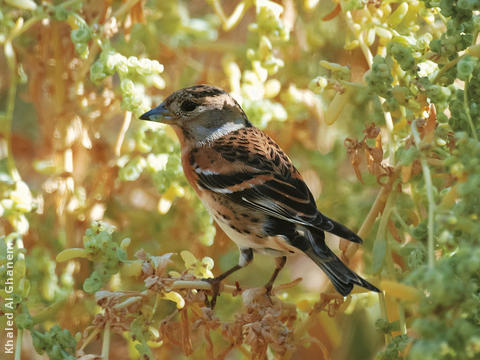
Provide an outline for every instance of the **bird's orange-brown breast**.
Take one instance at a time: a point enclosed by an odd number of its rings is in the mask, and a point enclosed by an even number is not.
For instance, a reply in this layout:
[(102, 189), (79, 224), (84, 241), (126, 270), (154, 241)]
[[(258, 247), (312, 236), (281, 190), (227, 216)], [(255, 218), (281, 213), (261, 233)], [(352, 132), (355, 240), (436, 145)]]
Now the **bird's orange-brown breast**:
[[(201, 169), (201, 173), (224, 174), (230, 174), (243, 166), (239, 164), (232, 168), (232, 163), (223, 158), (222, 154), (217, 151), (212, 146), (206, 145), (199, 148), (195, 148), (182, 154), (182, 163), (185, 175), (187, 179), (194, 189), (204, 204), (207, 209), (221, 227), (226, 226), (242, 236), (248, 238), (257, 239), (247, 246), (253, 247), (262, 246), (264, 236), (261, 228), (265, 217), (265, 214), (254, 214), (244, 207), (234, 203), (225, 198), (223, 194), (210, 191), (199, 186), (199, 173), (194, 169)], [(265, 180), (257, 177), (252, 180), (257, 183)], [(237, 186), (251, 186), (248, 184), (240, 184)]]

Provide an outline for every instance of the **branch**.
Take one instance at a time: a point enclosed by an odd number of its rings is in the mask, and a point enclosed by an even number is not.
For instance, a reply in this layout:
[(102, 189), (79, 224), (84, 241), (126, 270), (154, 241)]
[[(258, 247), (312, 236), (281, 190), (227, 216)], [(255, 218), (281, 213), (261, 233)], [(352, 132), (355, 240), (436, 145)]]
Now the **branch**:
[(431, 269), (434, 265), (434, 220), (435, 204), (433, 190), (433, 186), (430, 172), (425, 155), (421, 150), (420, 147), (421, 140), (417, 128), (416, 121), (412, 121), (411, 128), (412, 132), (415, 142), (416, 147), (420, 152), (420, 161), (424, 178), (427, 193), (428, 205), (428, 223), (427, 227), (428, 233), (428, 264)]
[[(206, 290), (204, 291), (212, 290), (211, 284), (205, 281), (199, 280), (175, 280), (171, 285), (167, 287), (169, 291), (170, 290), (197, 289), (195, 290)], [(290, 282), (278, 285), (272, 288), (272, 293), (287, 289), (297, 285), (303, 278), (298, 278)], [(239, 287), (231, 285), (224, 285), (220, 284), (220, 292), (223, 292), (232, 294), (237, 293), (243, 291)]]
[[(357, 234), (360, 238), (364, 239), (367, 237), (371, 230), (379, 213), (383, 211), (387, 200), (392, 190), (393, 183), (397, 177), (399, 168), (395, 168), (387, 183), (382, 187), (375, 200), (375, 201), (360, 228)], [(347, 242), (347, 246), (343, 253), (346, 259), (350, 259), (355, 253), (358, 249), (360, 245), (351, 242)]]
[(102, 348), (102, 354), (101, 352), (102, 359), (106, 359), (105, 360), (109, 359), (110, 338), (111, 333), (110, 330), (110, 324), (108, 320), (107, 323), (105, 325), (103, 337)]
[(467, 117), (467, 121), (472, 131), (472, 135), (477, 142), (478, 138), (476, 129), (473, 123), (472, 118), (470, 112), (470, 107), (468, 101), (468, 91), (469, 83), (471, 78), (470, 74), (470, 78), (465, 81), (464, 88), (464, 109)]
[(120, 132), (119, 132), (115, 146), (115, 154), (118, 158), (121, 154), (121, 148), (127, 131), (130, 125), (132, 117), (132, 112), (128, 111), (126, 111), (123, 123)]
[(231, 15), (227, 18), (220, 3), (220, 0), (212, 0), (207, 2), (212, 6), (214, 11), (217, 15), (222, 23), (222, 27), (224, 31), (229, 31), (235, 27), (240, 21), (253, 3), (252, 1), (242, 1), (238, 3)]
[(18, 329), (17, 333), (16, 346), (14, 358), (14, 360), (21, 360), (22, 347), (23, 335), (23, 329)]

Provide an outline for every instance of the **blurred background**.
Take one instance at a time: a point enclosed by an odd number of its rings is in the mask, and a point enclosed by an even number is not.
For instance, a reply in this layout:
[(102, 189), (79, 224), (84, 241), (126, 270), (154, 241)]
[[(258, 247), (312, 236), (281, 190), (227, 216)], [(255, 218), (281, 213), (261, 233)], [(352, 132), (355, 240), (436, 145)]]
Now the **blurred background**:
[[(400, 68), (387, 46), (393, 35), (416, 44), (415, 62), (424, 64), (430, 39), (439, 38), (446, 27), (429, 2), (297, 0), (272, 1), (266, 0), (222, 1), (139, 0), (55, 1), (9, 0), (0, 4), (0, 103), (1, 107), (0, 162), (2, 280), (13, 276), (17, 345), (25, 359), (93, 359), (109, 353), (110, 359), (189, 358), (402, 359), (423, 331), (409, 329), (413, 320), (437, 311), (418, 313), (419, 283), (404, 281), (410, 273), (426, 264), (429, 200), (409, 123), (422, 117), (417, 136), (448, 139), (452, 131), (434, 132), (438, 122), (421, 86), (391, 93), (391, 85), (403, 85), (416, 78)], [(307, 257), (291, 257), (276, 284), (287, 283), (300, 277), (304, 280), (278, 292), (274, 310), (252, 308), (247, 299), (222, 293), (214, 313), (208, 312), (191, 290), (150, 292), (145, 291), (148, 264), (165, 264), (159, 257), (173, 252), (162, 276), (200, 277), (223, 272), (238, 262), (238, 249), (212, 221), (183, 176), (178, 141), (170, 128), (138, 120), (139, 115), (157, 105), (174, 90), (197, 84), (213, 84), (233, 94), (252, 122), (278, 142), (303, 175), (323, 213), (359, 232), (365, 241), (360, 250), (331, 235), (326, 241), (352, 268), (386, 291), (385, 297), (358, 289), (345, 300), (337, 295), (322, 272)], [(257, 254), (253, 263), (226, 280), (245, 289), (264, 286), (273, 269), (274, 259)], [(456, 172), (438, 186), (437, 204), (459, 177)], [(7, 274), (7, 244), (14, 246), (14, 273)], [(478, 323), (467, 331), (458, 348), (478, 332)], [(382, 94), (381, 80), (390, 76), (388, 91)], [(428, 161), (431, 166), (439, 166), (442, 153)], [(432, 144), (449, 152), (446, 139)], [(391, 56), (384, 67), (374, 55)], [(473, 359), (480, 349), (472, 345), (471, 357), (444, 357)], [(398, 100), (395, 106), (390, 102), (376, 95)], [(437, 248), (436, 259), (445, 254)]]

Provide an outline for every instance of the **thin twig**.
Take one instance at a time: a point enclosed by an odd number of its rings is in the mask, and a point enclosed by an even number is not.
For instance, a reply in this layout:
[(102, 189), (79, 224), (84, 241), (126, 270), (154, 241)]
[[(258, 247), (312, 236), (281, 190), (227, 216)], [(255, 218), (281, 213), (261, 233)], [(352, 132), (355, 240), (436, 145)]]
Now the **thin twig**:
[(407, 335), (407, 328), (405, 316), (405, 310), (404, 306), (400, 301), (396, 300), (395, 301), (397, 304), (399, 312), (399, 318), (400, 330), (402, 334), (403, 335)]
[[(212, 290), (211, 284), (205, 281), (199, 280), (177, 280), (167, 287), (170, 290), (195, 289), (198, 290)], [(298, 284), (303, 278), (298, 278), (290, 282), (278, 285), (272, 288), (272, 293), (292, 287)], [(238, 289), (236, 286), (228, 285), (222, 285), (221, 283), (220, 290), (221, 292), (232, 293), (238, 293)]]
[(29, 19), (20, 27), (14, 31), (8, 36), (7, 41), (12, 41), (13, 39), (18, 37), (29, 29), (39, 21), (48, 16), (45, 14), (39, 14)]
[(14, 358), (14, 360), (21, 360), (21, 355), (23, 336), (23, 329), (18, 329), (17, 333), (16, 346)]
[(155, 296), (154, 304), (151, 312), (148, 318), (149, 321), (151, 321), (157, 310), (158, 304), (160, 299), (160, 295), (157, 293)]
[(108, 320), (105, 325), (103, 337), (102, 347), (102, 351), (101, 355), (103, 360), (108, 360), (109, 358), (110, 338), (111, 333), (110, 328), (110, 324)]
[(7, 41), (4, 45), (4, 53), (9, 69), (9, 87), (7, 99), (7, 104), (5, 114), (3, 120), (5, 123), (1, 126), (4, 138), (1, 142), (5, 141), (7, 150), (7, 163), (9, 175), (16, 181), (20, 181), (20, 176), (17, 170), (13, 156), (11, 146), (11, 136), (10, 136), (14, 110), (17, 87), (17, 65), (16, 56), (11, 41)]
[(354, 27), (354, 23), (352, 15), (350, 11), (345, 11), (344, 15), (347, 25), (360, 44), (360, 48), (366, 60), (369, 67), (370, 68), (371, 68), (373, 61), (373, 57), (371, 52), (368, 46), (366, 45), (361, 36), (357, 36), (357, 33)]
[(82, 0), (67, 0), (60, 4), (61, 6), (65, 8), (78, 3), (81, 3)]
[[(376, 198), (374, 203), (370, 209), (368, 214), (357, 233), (360, 238), (364, 239), (367, 237), (371, 230), (379, 213), (383, 211), (387, 200), (392, 188), (393, 183), (397, 176), (398, 171), (395, 169), (387, 184), (384, 185), (378, 194)], [(348, 242), (347, 248), (344, 252), (344, 256), (349, 259), (353, 256), (359, 247), (357, 243)]]
[(83, 351), (84, 348), (97, 336), (100, 331), (100, 329), (99, 328), (95, 328), (85, 340), (82, 344), (80, 348), (79, 347), (79, 351)]
[(248, 9), (250, 8), (253, 3), (252, 1), (242, 1), (239, 3), (237, 5), (230, 16), (227, 18), (224, 12), (219, 0), (213, 0), (209, 2), (213, 8), (214, 11), (217, 15), (222, 23), (222, 27), (224, 31), (229, 31), (235, 27), (241, 20), (245, 14)]
[(287, 283), (281, 284), (273, 287), (271, 291), (273, 293), (279, 292), (279, 291), (287, 289), (295, 286), (303, 280), (301, 277), (299, 277)]
[(42, 310), (34, 316), (32, 318), (33, 324), (38, 324), (53, 318), (55, 318), (56, 314), (63, 308), (67, 300), (67, 298), (63, 298), (50, 305)]
[[(375, 240), (377, 242), (384, 240), (387, 246), (385, 250), (386, 254), (385, 259), (389, 251), (388, 241), (387, 236), (387, 229), (388, 221), (390, 218), (393, 209), (392, 205), (394, 196), (392, 193), (387, 199), (379, 224)], [(392, 266), (394, 265), (390, 262), (387, 262)], [(391, 275), (394, 276), (393, 272)]]
[(470, 79), (465, 80), (464, 89), (464, 107), (467, 118), (467, 120), (472, 131), (472, 134), (475, 140), (478, 141), (478, 138), (476, 130), (474, 125), (472, 119), (470, 112), (470, 107), (468, 101), (468, 88)]
[(449, 69), (457, 64), (459, 61), (460, 60), (468, 54), (466, 53), (452, 60), (444, 65), (438, 72), (435, 76), (432, 81), (432, 83), (436, 83), (440, 76), (441, 75)]
[(417, 130), (417, 126), (416, 121), (412, 121), (411, 128), (417, 149), (420, 151), (420, 161), (424, 178), (427, 193), (428, 205), (428, 223), (427, 227), (428, 233), (428, 264), (431, 269), (434, 265), (434, 220), (435, 204), (434, 200), (433, 187), (430, 170), (428, 166), (426, 158), (420, 147), (421, 142), (419, 134)]
[(238, 349), (245, 357), (245, 358), (249, 359), (250, 358), (251, 360), (252, 356), (251, 352), (247, 349), (246, 349), (244, 345), (242, 345), (238, 347)]
[[(385, 300), (384, 294), (383, 292), (379, 292), (378, 295), (381, 313), (383, 319), (387, 322), (389, 322), (388, 317)], [(385, 343), (387, 346), (390, 342), (392, 338), (392, 336), (390, 332), (385, 334)]]
[(118, 158), (121, 154), (121, 148), (127, 131), (130, 125), (132, 117), (132, 112), (128, 111), (126, 111), (123, 123), (118, 135), (115, 146), (115, 154)]

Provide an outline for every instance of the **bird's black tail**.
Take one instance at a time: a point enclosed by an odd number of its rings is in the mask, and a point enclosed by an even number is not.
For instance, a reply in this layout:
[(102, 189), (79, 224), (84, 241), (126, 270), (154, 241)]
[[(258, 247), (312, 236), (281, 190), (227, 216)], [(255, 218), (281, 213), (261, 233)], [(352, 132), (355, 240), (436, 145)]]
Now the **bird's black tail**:
[[(331, 281), (336, 289), (341, 295), (346, 296), (352, 291), (354, 284), (356, 284), (365, 288), (377, 292), (381, 292), (378, 288), (371, 284), (351, 270), (330, 250), (322, 239), (320, 239), (321, 241), (316, 240), (316, 246), (310, 247), (303, 251), (324, 271)], [(310, 239), (315, 241), (311, 233), (307, 235)]]
[(331, 219), (319, 212), (318, 213), (313, 223), (316, 227), (333, 234), (350, 241), (357, 243), (363, 243), (362, 239), (356, 234), (345, 226), (339, 223), (332, 219)]

